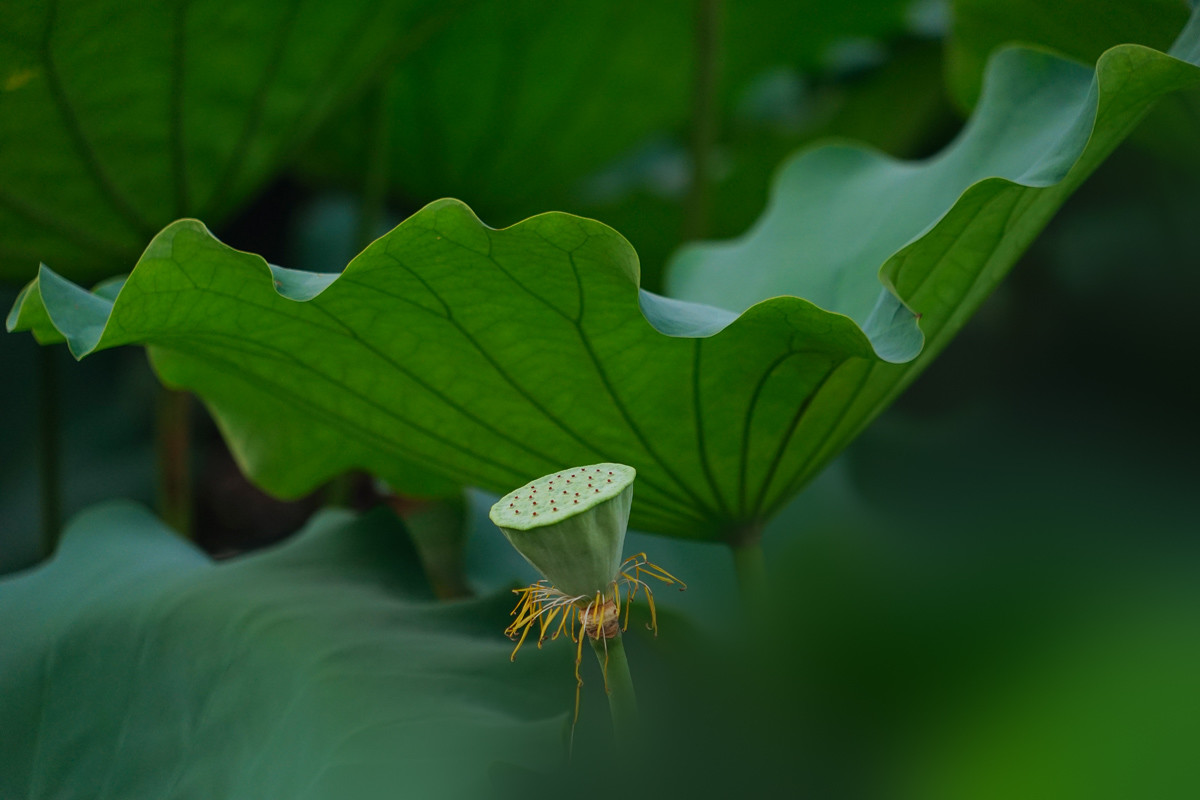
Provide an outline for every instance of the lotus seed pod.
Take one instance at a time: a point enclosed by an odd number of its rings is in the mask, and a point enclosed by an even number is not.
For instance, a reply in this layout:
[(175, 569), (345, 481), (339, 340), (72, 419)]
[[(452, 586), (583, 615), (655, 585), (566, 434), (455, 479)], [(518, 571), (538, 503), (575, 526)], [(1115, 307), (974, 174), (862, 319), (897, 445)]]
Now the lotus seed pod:
[(542, 477), (506, 495), (493, 506), (489, 516), (519, 553), (555, 587), (567, 595), (592, 597), (598, 592), (607, 592), (617, 578), (632, 499), (632, 485), (637, 471), (623, 464), (602, 463), (559, 471)]

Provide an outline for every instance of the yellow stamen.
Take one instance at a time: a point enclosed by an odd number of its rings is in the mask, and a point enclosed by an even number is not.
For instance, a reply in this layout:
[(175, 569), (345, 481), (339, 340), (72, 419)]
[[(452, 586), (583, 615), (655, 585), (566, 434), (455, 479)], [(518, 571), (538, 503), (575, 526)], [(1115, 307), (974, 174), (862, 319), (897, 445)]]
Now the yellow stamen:
[[(606, 592), (598, 591), (593, 598), (567, 595), (543, 580), (529, 586), (513, 590), (519, 599), (510, 616), (515, 617), (504, 633), (518, 642), (509, 658), (514, 659), (535, 623), (539, 628), (538, 647), (547, 639), (554, 640), (565, 633), (576, 646), (575, 672), (576, 682), (574, 715), (571, 730), (571, 744), (580, 712), (581, 690), (583, 682), (580, 672), (583, 641), (590, 636), (602, 639), (605, 654), (601, 664), (606, 694), (609, 690), (608, 671), (609, 651), (605, 634), (608, 601), (614, 604), (614, 617), (621, 630), (627, 630), (633, 602), (641, 590), (645, 591), (651, 619), (647, 628), (657, 636), (657, 613), (653, 592), (644, 577), (686, 589), (686, 583), (646, 559), (646, 553), (638, 553), (622, 562), (616, 577)], [(624, 618), (621, 622), (622, 602), (624, 606)], [(622, 589), (626, 595), (622, 601)]]

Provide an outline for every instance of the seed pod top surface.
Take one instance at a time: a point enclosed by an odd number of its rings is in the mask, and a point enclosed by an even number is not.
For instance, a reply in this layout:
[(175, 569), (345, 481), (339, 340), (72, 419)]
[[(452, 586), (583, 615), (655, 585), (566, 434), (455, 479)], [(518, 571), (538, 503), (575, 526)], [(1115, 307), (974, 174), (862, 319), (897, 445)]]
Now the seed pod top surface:
[(518, 530), (527, 530), (553, 524), (561, 520), (592, 508), (617, 496), (635, 480), (636, 472), (631, 466), (613, 463), (603, 463), (557, 471), (535, 480), (506, 495), (491, 508), (490, 518), (498, 527)]
[(633, 482), (637, 472), (631, 467), (613, 463), (602, 463), (562, 470), (539, 478), (504, 496), (492, 508), (489, 516), (518, 552), (558, 589), (568, 595), (589, 597), (609, 590), (617, 578), (632, 499)]

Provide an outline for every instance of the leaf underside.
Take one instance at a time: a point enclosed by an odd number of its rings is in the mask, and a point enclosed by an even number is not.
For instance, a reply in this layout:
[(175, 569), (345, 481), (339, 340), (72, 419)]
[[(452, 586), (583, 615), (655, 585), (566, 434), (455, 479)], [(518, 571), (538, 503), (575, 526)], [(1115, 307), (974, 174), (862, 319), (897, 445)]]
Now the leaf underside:
[(553, 648), (510, 664), (511, 645), (498, 632), (508, 617), (511, 595), (445, 605), (431, 598), (394, 517), (378, 512), (357, 519), (339, 511), (320, 514), (298, 537), (272, 550), (216, 564), (139, 506), (122, 502), (96, 507), (75, 519), (55, 559), (32, 571), (0, 581), (0, 626), (5, 632), (0, 669), (0, 797), (360, 798), (486, 796), (492, 761), (522, 762), (529, 768), (561, 757), (563, 724), (573, 691), (570, 648)]
[(755, 228), (739, 241), (690, 247), (676, 260), (671, 300), (639, 291), (637, 257), (624, 239), (601, 223), (552, 212), (503, 230), (489, 229), (456, 200), (434, 202), (369, 247), (337, 277), (282, 270), (220, 244), (196, 221), (175, 222), (156, 237), (114, 300), (84, 291), (46, 270), (25, 291), (9, 317), (9, 329), (32, 329), (41, 342), (67, 340), (76, 356), (119, 344), (144, 343), (165, 383), (195, 390), (211, 408), (246, 472), (272, 493), (298, 495), (350, 466), (369, 469), (404, 491), (433, 494), (463, 482), (501, 492), (567, 464), (617, 460), (638, 469), (632, 525), (681, 538), (733, 539), (781, 507), (907, 385), (961, 327), (1067, 197), (1164, 94), (1199, 83), (1200, 26), (1195, 15), (1169, 55), (1135, 44), (1112, 48), (1090, 70), (1043, 53), (1012, 49), (994, 58), (981, 104), (957, 141), (932, 160), (908, 164), (841, 144), (801, 153), (781, 170), (769, 208)]

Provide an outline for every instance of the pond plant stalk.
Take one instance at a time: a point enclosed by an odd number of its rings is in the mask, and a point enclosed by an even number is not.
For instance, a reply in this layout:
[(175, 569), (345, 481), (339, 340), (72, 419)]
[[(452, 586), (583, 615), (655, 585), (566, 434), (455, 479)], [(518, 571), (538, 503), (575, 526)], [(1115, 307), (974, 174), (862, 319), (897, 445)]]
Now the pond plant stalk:
[(163, 520), (185, 538), (192, 538), (193, 501), (191, 461), (192, 447), (191, 412), (192, 406), (191, 395), (187, 392), (164, 388), (159, 392), (155, 427), (159, 482), (159, 503)]
[(621, 631), (617, 630), (611, 638), (603, 637), (591, 638), (590, 641), (605, 678), (605, 687), (609, 702), (615, 739), (622, 749), (638, 739), (639, 717), (636, 696)]
[(62, 437), (60, 408), (61, 396), (58, 377), (57, 350), (40, 346), (37, 350), (38, 408), (38, 434), (40, 511), (42, 527), (42, 555), (48, 558), (56, 549), (61, 530), (62, 508), (60, 455)]
[(761, 541), (762, 525), (756, 524), (738, 530), (730, 540), (736, 577), (746, 618), (753, 620), (766, 620), (765, 612), (769, 609), (769, 590), (766, 566)]
[(692, 92), (690, 151), (692, 166), (691, 180), (686, 198), (683, 237), (685, 241), (704, 238), (708, 235), (711, 210), (712, 165), (718, 130), (718, 92), (722, 63), (722, 28), (723, 0), (695, 0), (694, 57)]
[(532, 630), (537, 629), (537, 647), (565, 633), (576, 646), (576, 686), (574, 722), (578, 720), (581, 680), (579, 672), (585, 638), (589, 641), (603, 673), (618, 749), (638, 740), (637, 700), (621, 633), (628, 628), (631, 605), (641, 591), (645, 594), (650, 613), (649, 628), (658, 634), (653, 590), (646, 578), (685, 589), (685, 583), (649, 561), (643, 552), (621, 560), (636, 470), (623, 464), (603, 463), (562, 470), (539, 478), (505, 495), (493, 505), (489, 516), (514, 547), (545, 579), (513, 591), (518, 595), (513, 621), (504, 632), (516, 642), (513, 659)]

